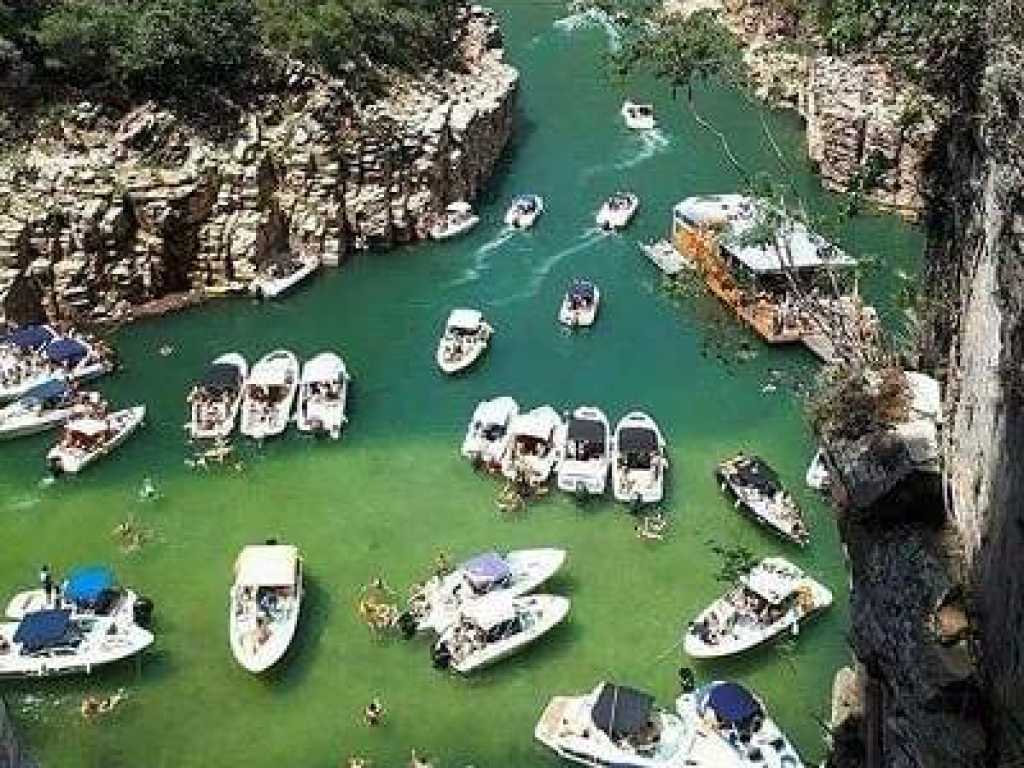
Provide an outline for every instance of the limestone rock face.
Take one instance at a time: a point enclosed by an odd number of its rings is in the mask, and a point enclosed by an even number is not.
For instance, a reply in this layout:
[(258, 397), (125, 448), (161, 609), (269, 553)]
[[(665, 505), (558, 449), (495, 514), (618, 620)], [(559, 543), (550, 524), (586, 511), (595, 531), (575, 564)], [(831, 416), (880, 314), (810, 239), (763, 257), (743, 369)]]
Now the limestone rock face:
[(60, 138), (41, 138), (0, 166), (0, 319), (19, 322), (45, 317), (103, 322), (130, 318), (134, 307), (174, 293), (248, 280), (268, 261), (311, 255), (334, 267), (354, 248), (409, 242), (425, 237), (437, 215), (452, 201), (477, 197), (509, 140), (518, 72), (504, 61), (500, 31), (492, 12), (478, 6), (462, 11), (455, 42), (461, 58), (457, 71), (416, 79), (394, 76), (386, 98), (358, 106), (341, 83), (319, 76), (297, 63), (287, 71), (288, 94), (246, 117), (228, 141), (207, 139), (173, 114), (149, 102), (112, 122), (102, 118), (100, 109), (83, 101), (62, 121)]
[(0, 698), (0, 768), (37, 768), (37, 764), (25, 754), (20, 745), (4, 701)]

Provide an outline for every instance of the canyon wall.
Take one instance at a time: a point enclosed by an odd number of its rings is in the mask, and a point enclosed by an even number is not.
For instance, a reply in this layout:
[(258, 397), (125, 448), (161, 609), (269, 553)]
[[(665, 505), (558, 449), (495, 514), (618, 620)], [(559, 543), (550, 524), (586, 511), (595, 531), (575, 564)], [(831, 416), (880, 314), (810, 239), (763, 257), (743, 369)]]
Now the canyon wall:
[(518, 72), (504, 61), (500, 31), (491, 12), (476, 6), (463, 12), (457, 70), (416, 79), (396, 77), (383, 100), (357, 105), (343, 85), (293, 61), (287, 68), (285, 93), (243, 118), (232, 141), (205, 139), (183, 119), (150, 103), (113, 119), (101, 107), (85, 102), (66, 111), (57, 130), (0, 159), (0, 321), (25, 322), (43, 319), (100, 322), (129, 320), (138, 308), (164, 296), (246, 281), (269, 262), (297, 255), (315, 255), (326, 265), (337, 265), (351, 249), (413, 241), (423, 237), (448, 202), (474, 198), (489, 178), (511, 134)]
[(5, 702), (1, 697), (0, 700), (0, 768), (35, 768), (36, 764), (22, 750)]

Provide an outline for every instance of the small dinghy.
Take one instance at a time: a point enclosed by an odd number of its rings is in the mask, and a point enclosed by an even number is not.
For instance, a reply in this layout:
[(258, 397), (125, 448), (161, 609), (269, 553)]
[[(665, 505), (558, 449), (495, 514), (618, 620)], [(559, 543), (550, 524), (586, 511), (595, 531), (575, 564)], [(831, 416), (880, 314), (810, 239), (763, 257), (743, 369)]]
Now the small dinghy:
[(479, 223), (479, 217), (474, 213), (470, 204), (464, 201), (458, 201), (448, 205), (444, 214), (431, 230), (432, 239), (444, 240), (456, 237), (466, 233)]
[(298, 389), (299, 373), (299, 364), (295, 354), (286, 350), (276, 350), (266, 355), (253, 367), (245, 389), (241, 417), (241, 434), (257, 439), (262, 439), (283, 433), (289, 421)]
[(443, 334), (439, 342), (436, 357), (437, 364), (444, 373), (450, 375), (464, 370), (473, 364), (486, 350), (494, 330), (484, 319), (479, 311), (471, 309), (454, 309), (450, 314)]
[(793, 745), (769, 716), (762, 702), (752, 693), (738, 683), (715, 681), (691, 693), (685, 693), (676, 700), (676, 713), (685, 721), (696, 724), (697, 731), (691, 755), (692, 762), (685, 764), (709, 768), (802, 768), (803, 764)]
[(620, 230), (625, 228), (631, 221), (639, 206), (639, 198), (636, 194), (619, 192), (607, 199), (596, 216), (596, 224), (604, 230)]
[(139, 405), (101, 416), (84, 416), (67, 421), (61, 440), (46, 454), (48, 464), (53, 474), (68, 473), (77, 473), (100, 458), (110, 453), (119, 446), (142, 425), (146, 412), (145, 405)]
[(320, 265), (320, 257), (313, 255), (307, 255), (301, 258), (290, 259), (282, 263), (276, 262), (270, 264), (264, 273), (255, 278), (250, 285), (250, 291), (256, 296), (266, 299), (271, 299), (279, 297), (313, 275)]
[(566, 597), (547, 595), (534, 595), (512, 598), (505, 594), (497, 593), (463, 607), (457, 618), (441, 635), (431, 652), (434, 665), (441, 669), (451, 669), (462, 674), (467, 674), (497, 662), (521, 650), (553, 629), (565, 619), (569, 612), (570, 602)]
[(809, 539), (809, 533), (798, 506), (782, 485), (776, 472), (760, 457), (741, 454), (719, 464), (715, 471), (715, 476), (722, 490), (733, 498), (736, 508), (747, 514), (757, 522), (768, 527), (785, 538), (801, 546), (806, 545)]
[(509, 425), (510, 443), (502, 465), (502, 473), (511, 480), (537, 486), (545, 484), (560, 462), (564, 445), (564, 430), (561, 419), (556, 411), (549, 406), (542, 406), (511, 418)]
[(700, 614), (689, 626), (684, 643), (685, 652), (692, 657), (702, 659), (723, 657), (747, 651), (789, 631), (797, 635), (802, 622), (830, 607), (833, 595), (825, 586), (805, 575), (801, 569), (781, 558), (766, 558), (740, 578), (740, 584), (725, 594)]
[(628, 100), (623, 103), (621, 110), (621, 114), (627, 127), (632, 130), (648, 131), (653, 130), (656, 126), (655, 112), (652, 104), (636, 103)]
[(530, 194), (520, 196), (514, 199), (505, 216), (505, 223), (509, 226), (521, 229), (528, 229), (533, 227), (537, 220), (544, 211), (544, 202), (542, 196)]
[(500, 470), (502, 460), (508, 448), (511, 436), (508, 432), (510, 420), (519, 413), (518, 405), (513, 398), (504, 396), (480, 402), (475, 408), (463, 442), (461, 452), (464, 457), (491, 470)]
[(830, 476), (820, 448), (814, 455), (805, 475), (805, 482), (807, 486), (816, 491), (824, 491), (828, 488), (830, 481)]
[(38, 386), (19, 399), (0, 409), (0, 440), (13, 439), (36, 434), (55, 428), (63, 424), (76, 414), (82, 413), (85, 407), (65, 380), (51, 380)]
[(596, 285), (587, 280), (577, 279), (571, 284), (564, 297), (559, 312), (559, 322), (570, 327), (590, 327), (595, 321), (600, 301), (600, 292)]
[(695, 742), (696, 724), (692, 718), (683, 718), (670, 711), (657, 707), (653, 696), (647, 692), (607, 682), (600, 682), (591, 693), (581, 696), (556, 696), (548, 703), (535, 728), (534, 737), (564, 759), (585, 766), (629, 766), (633, 768), (683, 768), (690, 765), (705, 768), (725, 768), (731, 764), (714, 765), (688, 760), (692, 746)]
[(230, 643), (235, 659), (245, 669), (253, 673), (262, 673), (269, 669), (285, 655), (295, 635), (303, 596), (303, 571), (302, 560), (296, 547), (288, 545), (266, 544), (246, 546), (241, 552), (235, 564), (235, 579), (230, 592)]
[(499, 593), (509, 597), (519, 597), (535, 590), (547, 581), (561, 568), (566, 558), (565, 549), (539, 548), (505, 553), (489, 552), (477, 555), (442, 577), (434, 577), (415, 590), (409, 601), (409, 616), (414, 623), (414, 631), (433, 631), (440, 634), (458, 617), (460, 610), (471, 603)]
[(194, 387), (188, 397), (191, 416), (187, 431), (193, 439), (224, 439), (230, 436), (235, 427), (248, 373), (248, 363), (240, 354), (232, 352), (222, 355), (214, 360), (200, 381)]
[(557, 473), (558, 486), (561, 490), (581, 496), (590, 495), (600, 496), (605, 492), (611, 459), (610, 438), (610, 425), (604, 413), (596, 407), (582, 406), (576, 409), (568, 419), (565, 430), (564, 454)]
[(325, 352), (315, 356), (303, 365), (296, 422), (299, 431), (326, 435), (336, 440), (340, 437), (341, 431), (347, 420), (346, 412), (347, 392), (350, 378), (343, 360), (335, 353)]
[(663, 501), (665, 478), (669, 464), (666, 453), (666, 443), (658, 426), (650, 416), (641, 412), (631, 412), (622, 418), (616, 426), (612, 451), (612, 476), (614, 497), (621, 502), (635, 504), (654, 504)]

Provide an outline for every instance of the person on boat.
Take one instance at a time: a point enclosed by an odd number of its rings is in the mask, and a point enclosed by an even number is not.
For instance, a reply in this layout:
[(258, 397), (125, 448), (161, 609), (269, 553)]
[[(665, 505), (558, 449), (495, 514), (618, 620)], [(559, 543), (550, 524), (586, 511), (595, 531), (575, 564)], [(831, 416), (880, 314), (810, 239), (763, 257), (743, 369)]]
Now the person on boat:
[(40, 570), (39, 576), (40, 584), (45, 596), (46, 603), (50, 605), (53, 595), (54, 585), (51, 573), (48, 565), (44, 564)]

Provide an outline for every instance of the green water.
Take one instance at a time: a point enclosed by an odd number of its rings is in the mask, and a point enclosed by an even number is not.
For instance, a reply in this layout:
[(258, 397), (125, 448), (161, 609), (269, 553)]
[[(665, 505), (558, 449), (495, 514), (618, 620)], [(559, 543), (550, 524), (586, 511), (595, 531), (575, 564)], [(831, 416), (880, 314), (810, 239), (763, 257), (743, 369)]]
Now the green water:
[[(143, 660), (84, 679), (7, 684), (4, 692), (21, 715), (29, 744), (46, 766), (334, 766), (350, 754), (368, 755), (377, 766), (402, 765), (414, 746), (446, 765), (551, 766), (558, 762), (532, 741), (534, 723), (550, 695), (587, 690), (606, 677), (648, 688), (670, 704), (682, 658), (676, 646), (684, 622), (722, 590), (711, 542), (743, 546), (760, 555), (784, 552), (826, 582), (837, 594), (834, 609), (804, 630), (792, 651), (769, 649), (723, 663), (694, 665), (701, 680), (727, 676), (752, 684), (809, 759), (822, 753), (818, 718), (826, 717), (832, 673), (847, 660), (846, 573), (830, 510), (802, 487), (811, 447), (796, 388), (816, 367), (806, 352), (762, 349), (753, 360), (737, 361), (734, 351), (747, 336), (707, 297), (671, 298), (636, 249), (635, 241), (665, 234), (670, 204), (688, 195), (731, 190), (737, 183), (714, 144), (656, 84), (636, 81), (630, 93), (656, 101), (665, 142), (646, 143), (622, 129), (617, 113), (623, 94), (593, 74), (609, 42), (601, 28), (558, 29), (555, 3), (509, 3), (503, 10), (509, 58), (523, 71), (516, 140), (481, 206), (484, 223), (466, 240), (358, 257), (281, 303), (228, 302), (129, 328), (116, 339), (127, 367), (102, 387), (117, 404), (144, 400), (151, 409), (147, 427), (116, 455), (79, 477), (41, 485), (48, 436), (0, 447), (0, 585), (32, 585), (40, 563), (106, 562), (157, 603), (157, 645)], [(671, 535), (662, 543), (640, 542), (622, 509), (607, 501), (579, 507), (556, 494), (514, 520), (498, 517), (495, 482), (473, 474), (457, 455), (466, 420), (478, 399), (510, 393), (524, 405), (597, 403), (614, 419), (636, 406), (654, 413), (669, 438)], [(567, 569), (549, 586), (573, 599), (571, 621), (521, 656), (467, 680), (433, 671), (425, 640), (376, 639), (356, 618), (358, 588), (379, 574), (401, 588), (422, 575), (441, 548), (461, 557), (485, 548), (561, 545), (571, 552)], [(237, 348), (252, 359), (280, 345), (307, 356), (327, 347), (342, 350), (355, 377), (350, 427), (339, 443), (321, 443), (292, 434), (261, 449), (244, 446), (245, 470), (197, 473), (184, 466), (183, 398), (191, 380), (214, 355)], [(227, 593), (233, 559), (242, 545), (272, 536), (301, 545), (308, 566), (309, 592), (299, 636), (287, 664), (268, 677), (252, 678), (233, 663), (227, 640)], [(811, 547), (798, 553), (741, 519), (721, 497), (710, 477), (715, 461), (739, 449), (761, 452), (772, 461), (804, 506), (814, 531)], [(883, 257), (863, 288), (891, 316), (901, 272), (913, 273), (919, 235), (891, 218), (873, 217), (850, 223), (839, 239), (852, 252)], [(491, 351), (470, 376), (444, 380), (432, 365), (435, 340), (448, 309), (465, 304), (482, 307), (498, 330)], [(728, 133), (742, 159), (758, 170), (779, 171), (762, 142), (756, 114), (729, 92), (699, 92), (700, 107)], [(599, 282), (606, 300), (593, 331), (569, 336), (554, 321), (566, 281), (581, 274)], [(594, 235), (591, 217), (601, 198), (621, 184), (642, 193), (641, 214), (625, 236)], [(806, 170), (796, 119), (786, 115), (770, 118), (804, 194), (822, 211), (834, 205)], [(535, 232), (504, 238), (500, 221), (508, 198), (524, 190), (544, 194), (549, 208)], [(77, 706), (85, 693), (112, 693), (123, 686), (128, 697), (113, 714), (98, 722), (83, 722)], [(139, 552), (123, 554), (111, 530), (130, 515), (154, 535)], [(386, 726), (370, 730), (361, 724), (362, 707), (377, 694), (389, 709)], [(161, 498), (141, 502), (137, 491), (152, 476)], [(163, 343), (176, 348), (169, 358), (156, 353)]]

